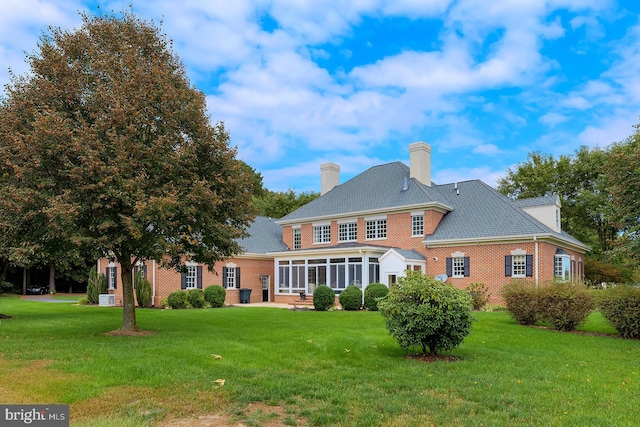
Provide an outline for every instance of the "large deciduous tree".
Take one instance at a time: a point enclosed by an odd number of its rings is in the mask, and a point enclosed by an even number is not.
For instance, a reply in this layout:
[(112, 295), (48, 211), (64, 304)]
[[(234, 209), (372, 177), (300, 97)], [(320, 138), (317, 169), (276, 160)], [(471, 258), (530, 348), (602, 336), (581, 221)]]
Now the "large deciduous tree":
[(254, 203), (260, 215), (276, 218), (281, 218), (302, 206), (319, 197), (321, 195), (316, 192), (302, 192), (297, 194), (291, 189), (284, 192), (275, 192), (266, 190), (254, 197)]
[(622, 236), (615, 248), (622, 253), (623, 257), (634, 261), (637, 266), (640, 261), (640, 124), (635, 126), (635, 133), (622, 142), (612, 146), (606, 169), (606, 176), (608, 180), (609, 190), (611, 196), (610, 215), (614, 222), (622, 232)]
[(608, 151), (598, 148), (590, 148), (582, 146), (571, 156), (560, 155), (557, 159), (550, 155), (537, 152), (529, 153), (527, 161), (507, 170), (505, 176), (498, 180), (498, 191), (514, 199), (528, 198), (556, 194), (560, 196), (562, 205), (562, 228), (577, 238), (591, 245), (592, 252), (602, 254), (608, 252), (617, 236), (617, 229), (609, 220), (606, 214), (609, 205), (608, 184), (604, 173), (608, 155)]
[(58, 257), (67, 252), (75, 254), (92, 248), (120, 262), (123, 287), (123, 331), (137, 331), (131, 271), (138, 259), (157, 259), (178, 270), (190, 259), (212, 267), (215, 262), (241, 252), (236, 239), (243, 236), (254, 215), (251, 199), (253, 183), (252, 178), (229, 144), (229, 136), (222, 123), (212, 125), (205, 111), (205, 96), (191, 86), (183, 66), (172, 50), (171, 44), (155, 25), (129, 14), (96, 17), (83, 15), (83, 25), (74, 32), (52, 27), (40, 40), (37, 51), (27, 57), (31, 72), (19, 77), (14, 76), (0, 105), (0, 176), (3, 192), (0, 209), (9, 219), (1, 222), (2, 232), (9, 231), (15, 238), (27, 258), (37, 258), (41, 249)]

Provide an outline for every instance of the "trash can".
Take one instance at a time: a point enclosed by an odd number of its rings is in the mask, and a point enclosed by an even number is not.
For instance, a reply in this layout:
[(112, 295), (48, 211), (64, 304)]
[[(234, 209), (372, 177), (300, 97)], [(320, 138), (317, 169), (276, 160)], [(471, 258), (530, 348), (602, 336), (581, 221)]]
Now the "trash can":
[(250, 303), (250, 299), (251, 289), (247, 288), (240, 288), (239, 293), (240, 303), (248, 304)]

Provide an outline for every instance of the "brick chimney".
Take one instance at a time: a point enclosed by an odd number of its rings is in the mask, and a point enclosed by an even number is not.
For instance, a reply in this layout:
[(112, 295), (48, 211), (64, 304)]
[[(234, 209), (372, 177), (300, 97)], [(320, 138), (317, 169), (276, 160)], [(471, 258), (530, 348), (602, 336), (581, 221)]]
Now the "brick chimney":
[(423, 141), (419, 142), (416, 142), (409, 145), (410, 157), (410, 177), (415, 178), (421, 183), (431, 187), (431, 146)]
[(339, 185), (339, 180), (340, 166), (336, 164), (332, 163), (325, 163), (320, 166), (321, 172), (321, 196), (332, 190), (335, 186)]

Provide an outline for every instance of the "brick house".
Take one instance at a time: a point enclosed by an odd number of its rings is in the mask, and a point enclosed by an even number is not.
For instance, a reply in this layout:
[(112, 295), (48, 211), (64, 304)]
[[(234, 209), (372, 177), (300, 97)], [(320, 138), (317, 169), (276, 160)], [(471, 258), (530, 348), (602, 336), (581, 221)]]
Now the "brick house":
[[(312, 294), (316, 286), (326, 283), (338, 293), (350, 285), (362, 287), (375, 282), (391, 285), (408, 269), (421, 271), (431, 276), (446, 275), (448, 281), (461, 289), (473, 282), (485, 283), (497, 301), (501, 286), (514, 278), (527, 278), (538, 283), (556, 278), (569, 281), (582, 281), (584, 270), (584, 253), (590, 248), (560, 229), (560, 199), (554, 196), (513, 201), (479, 180), (439, 185), (431, 182), (431, 147), (422, 141), (410, 145), (410, 166), (395, 162), (372, 167), (344, 183), (339, 183), (339, 166), (330, 162), (321, 166), (321, 197), (278, 220), (259, 217), (249, 231), (250, 237), (241, 242), (246, 253), (215, 266), (221, 274), (215, 275), (198, 265), (189, 266), (189, 277), (152, 266), (151, 278), (156, 303), (175, 289), (221, 284), (227, 288), (227, 303), (238, 303), (237, 288), (252, 288), (251, 301), (291, 302), (298, 299), (301, 292)], [(99, 271), (107, 272), (108, 282), (117, 285), (118, 277), (108, 276), (114, 272), (99, 263)]]

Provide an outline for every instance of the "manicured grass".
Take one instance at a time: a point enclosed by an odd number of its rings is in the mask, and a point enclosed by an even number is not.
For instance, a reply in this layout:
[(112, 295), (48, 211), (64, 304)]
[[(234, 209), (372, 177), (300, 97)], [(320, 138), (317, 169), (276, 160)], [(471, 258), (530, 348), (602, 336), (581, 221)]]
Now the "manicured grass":
[[(15, 318), (0, 320), (0, 394), (4, 403), (70, 403), (73, 423), (95, 426), (108, 425), (116, 418), (120, 425), (150, 425), (164, 417), (226, 411), (249, 425), (260, 425), (260, 418), (247, 412), (248, 403), (257, 402), (280, 407), (287, 424), (363, 426), (468, 425), (502, 426), (517, 425), (563, 426), (635, 426), (640, 418), (640, 342), (610, 336), (573, 334), (517, 325), (506, 313), (476, 313), (472, 334), (452, 353), (458, 361), (429, 363), (408, 359), (388, 333), (378, 312), (322, 312), (259, 308), (237, 308), (186, 310), (137, 310), (139, 327), (156, 332), (155, 336), (117, 337), (102, 335), (121, 326), (122, 309), (33, 302), (3, 297), (0, 301), (0, 312)], [(583, 329), (600, 334), (614, 333), (598, 313), (593, 313)], [(217, 379), (225, 380), (224, 387), (218, 387)]]

